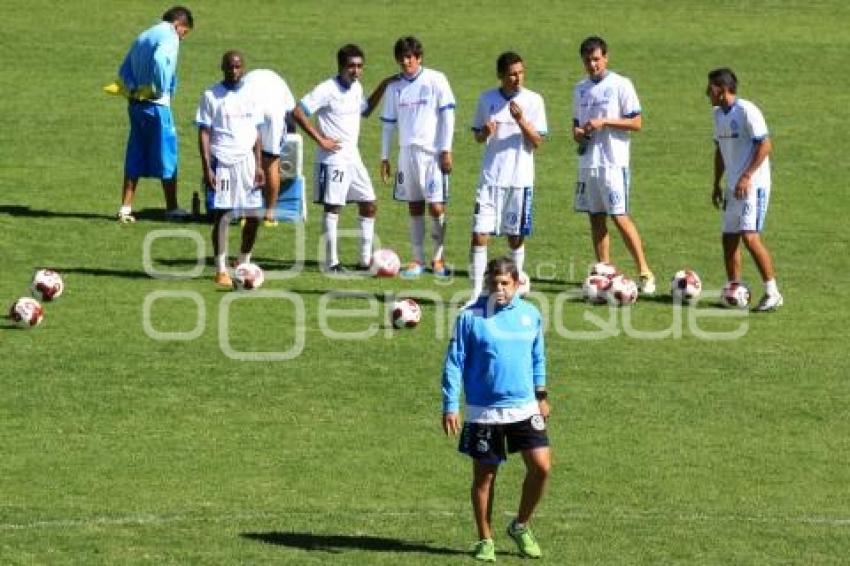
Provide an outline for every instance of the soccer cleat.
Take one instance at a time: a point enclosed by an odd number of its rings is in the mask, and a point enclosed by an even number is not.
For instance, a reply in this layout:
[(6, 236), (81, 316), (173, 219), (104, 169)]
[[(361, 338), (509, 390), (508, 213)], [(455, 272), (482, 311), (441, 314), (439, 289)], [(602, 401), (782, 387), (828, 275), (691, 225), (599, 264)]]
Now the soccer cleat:
[(479, 541), (475, 544), (472, 555), (473, 554), (474, 559), (482, 561), (492, 562), (496, 561), (494, 540), (491, 538), (487, 538)]
[(180, 208), (173, 208), (175, 209), (170, 209), (165, 212), (166, 219), (174, 221), (180, 221), (189, 219), (192, 215), (187, 211)]
[(516, 527), (516, 518), (507, 526), (507, 533), (515, 542), (521, 555), (525, 557), (534, 558), (538, 558), (542, 557), (542, 552), (531, 531), (527, 526), (520, 529)]
[(232, 288), (232, 280), (230, 276), (225, 270), (221, 272), (217, 272), (214, 278), (214, 281), (217, 286)]
[(407, 279), (414, 279), (420, 277), (424, 270), (424, 269), (421, 263), (414, 261), (409, 263), (407, 267), (400, 274), (401, 277)]
[(354, 272), (359, 275), (371, 275), (371, 265), (367, 263), (362, 263), (362, 262), (355, 265)]
[(655, 276), (650, 272), (640, 274), (639, 279), (639, 290), (641, 294), (650, 295), (654, 295), (656, 291), (656, 285)]
[(274, 219), (270, 219), (266, 218), (263, 222), (263, 226), (267, 228), (274, 228), (279, 226), (279, 222), (278, 221)]
[(755, 312), (770, 312), (775, 310), (783, 305), (783, 298), (781, 294), (777, 293), (775, 294), (765, 294), (761, 299), (758, 305), (752, 310)]
[(331, 274), (337, 274), (341, 275), (350, 273), (348, 269), (344, 267), (341, 263), (338, 263), (333, 265), (326, 268), (326, 273)]
[(436, 277), (443, 278), (449, 277), (451, 274), (450, 268), (447, 268), (443, 260), (439, 259), (431, 262), (431, 269), (433, 273)]
[(117, 221), (124, 224), (133, 223), (137, 220), (132, 213), (128, 212), (123, 212), (119, 211), (117, 215)]

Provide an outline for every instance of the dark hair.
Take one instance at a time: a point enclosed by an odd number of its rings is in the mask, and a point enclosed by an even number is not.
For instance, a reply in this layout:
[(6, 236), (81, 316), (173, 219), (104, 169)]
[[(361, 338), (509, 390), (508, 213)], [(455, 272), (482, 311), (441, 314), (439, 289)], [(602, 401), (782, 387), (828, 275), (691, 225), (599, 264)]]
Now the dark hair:
[(607, 43), (601, 37), (595, 36), (590, 36), (583, 41), (580, 46), (579, 53), (582, 58), (584, 58), (592, 54), (598, 48), (604, 56), (607, 54)]
[(500, 55), (497, 60), (497, 74), (501, 76), (506, 73), (512, 65), (523, 62), (523, 61), (520, 55), (511, 51), (507, 51)]
[(345, 66), (350, 58), (359, 57), (365, 60), (365, 54), (359, 46), (352, 44), (346, 44), (337, 51), (337, 58), (338, 66), (341, 70)]
[(221, 62), (223, 66), (225, 64), (233, 57), (237, 57), (241, 60), (244, 66), (245, 59), (241, 51), (237, 50), (228, 50), (223, 54)]
[(492, 259), (488, 262), (485, 274), (488, 280), (496, 275), (510, 275), (514, 281), (519, 281), (519, 272), (516, 264), (512, 259), (505, 257)]
[(191, 12), (188, 8), (181, 6), (175, 6), (166, 11), (162, 16), (162, 20), (171, 23), (175, 23), (179, 22), (182, 23), (192, 30), (193, 26), (193, 17)]
[(418, 39), (412, 36), (407, 36), (398, 39), (394, 47), (394, 56), (397, 61), (402, 59), (404, 55), (411, 54), (417, 57), (422, 57), (424, 52), (422, 44)]
[(735, 94), (737, 89), (737, 78), (734, 72), (730, 69), (725, 67), (712, 70), (708, 75), (709, 84), (725, 88), (731, 93)]

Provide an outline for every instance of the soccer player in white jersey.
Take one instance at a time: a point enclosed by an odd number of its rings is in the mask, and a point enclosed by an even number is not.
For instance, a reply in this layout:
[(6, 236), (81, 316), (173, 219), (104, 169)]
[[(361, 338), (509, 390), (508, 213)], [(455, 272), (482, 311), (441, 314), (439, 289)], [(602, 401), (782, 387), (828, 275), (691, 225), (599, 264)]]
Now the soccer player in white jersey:
[[(243, 84), (244, 58), (239, 51), (228, 51), (222, 56), (221, 68), (224, 79), (206, 90), (200, 100), (195, 121), (199, 129), (198, 135), (204, 182), (208, 190), (213, 192), (213, 222), (212, 239), (216, 271), (215, 284), (230, 287), (232, 283), (226, 265), (229, 212), (258, 211), (263, 207), (262, 188), (264, 178), (261, 162), (261, 140), (258, 127), (264, 122), (262, 107)], [(248, 214), (242, 230), (241, 251), (236, 264), (249, 262), (261, 214)]]
[(432, 256), (431, 267), (434, 274), (440, 277), (448, 276), (443, 253), (446, 225), (445, 208), (448, 198), (448, 176), (452, 169), (452, 143), (453, 139), (455, 98), (444, 74), (422, 66), (423, 47), (417, 38), (409, 36), (398, 39), (394, 47), (394, 56), (401, 70), (400, 80), (389, 85), (381, 118), (384, 123), (381, 154), (381, 176), (385, 184), (391, 179), (390, 144), (393, 132), (398, 127), (399, 146), (398, 169), (395, 180), (394, 198), (408, 203), (410, 218), (410, 235), (413, 258), (401, 275), (408, 278), (417, 278), (424, 271), (424, 216), (427, 203), (431, 222)]
[(478, 101), (472, 129), (476, 141), (486, 145), (476, 196), (473, 220), (470, 259), (473, 291), (471, 303), (476, 300), (483, 290), (484, 274), (487, 264), (487, 247), (490, 235), (506, 235), (510, 250), (510, 256), (522, 274), (524, 259), (524, 238), (532, 232), (532, 195), (534, 179), (534, 151), (539, 147), (547, 133), (547, 124), (543, 99), (540, 95), (524, 87), (524, 64), (522, 58), (514, 52), (505, 52), (498, 57), (496, 65), (500, 86), (483, 92)]
[[(361, 115), (369, 116), (384, 92), (388, 83), (397, 80), (396, 74), (382, 81), (369, 98), (365, 99), (360, 81), (366, 57), (358, 46), (348, 43), (337, 52), (338, 74), (318, 85), (301, 99), (294, 112), (295, 120), (317, 144), (314, 172), (314, 202), (324, 205), (323, 236), (325, 247), (325, 270), (331, 273), (342, 273), (346, 271), (338, 259), (337, 227), (342, 207), (348, 202), (357, 202), (359, 210), (360, 256), (357, 271), (368, 271), (371, 260), (375, 218), (377, 210), (374, 188), (358, 149)], [(312, 124), (308, 117), (315, 114), (317, 127)]]
[(610, 241), (606, 220), (609, 216), (620, 233), (638, 269), (640, 291), (652, 295), (656, 289), (655, 279), (646, 260), (640, 235), (629, 215), (629, 192), (630, 132), (640, 130), (642, 126), (641, 107), (631, 80), (608, 69), (607, 43), (601, 38), (593, 36), (584, 40), (580, 47), (580, 55), (588, 76), (575, 86), (573, 102), (573, 136), (578, 145), (579, 171), (574, 204), (576, 212), (587, 212), (590, 221), (592, 242), (597, 262), (610, 262)]
[(274, 212), (280, 189), (280, 179), (279, 162), (281, 149), (286, 133), (286, 115), (294, 110), (295, 100), (285, 80), (271, 69), (256, 69), (247, 73), (243, 79), (244, 85), (260, 103), (264, 116), (264, 121), (260, 128), (262, 143), (262, 167), (266, 181), (264, 189), (265, 209), (264, 226), (273, 227), (278, 225)]
[[(741, 240), (750, 252), (764, 282), (765, 294), (754, 310), (758, 312), (772, 311), (783, 305), (783, 298), (778, 289), (771, 255), (760, 237), (769, 203), (771, 182), (769, 157), (772, 145), (764, 118), (758, 107), (751, 102), (737, 97), (737, 77), (731, 69), (721, 68), (709, 72), (706, 93), (713, 107), (715, 151), (714, 160), (714, 182), (712, 200), (716, 207), (723, 207), (724, 212), (722, 241), (727, 278), (731, 282), (740, 282), (742, 263), (740, 246)], [(725, 172), (726, 187), (721, 189), (721, 182)]]

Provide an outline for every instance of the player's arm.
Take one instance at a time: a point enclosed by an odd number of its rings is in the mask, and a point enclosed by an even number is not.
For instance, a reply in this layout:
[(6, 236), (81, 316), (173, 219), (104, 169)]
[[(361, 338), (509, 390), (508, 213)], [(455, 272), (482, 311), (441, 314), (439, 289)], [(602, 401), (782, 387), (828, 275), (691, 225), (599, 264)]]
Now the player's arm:
[(453, 167), (452, 146), (455, 121), (454, 105), (439, 109), (438, 126), (438, 144), (440, 167), (441, 171), (445, 174), (451, 173)]
[(723, 192), (721, 186), (722, 177), (725, 171), (725, 165), (719, 145), (715, 141), (714, 166), (714, 178), (712, 196), (712, 201), (715, 207), (716, 208), (720, 208), (723, 202)]
[(525, 140), (531, 145), (533, 149), (537, 149), (541, 144), (544, 138), (531, 123), (526, 118), (522, 109), (515, 101), (511, 101), (509, 107), (511, 115), (515, 120), (521, 131)]
[(456, 321), (452, 336), (448, 346), (444, 364), (442, 379), (442, 403), (443, 407), (442, 422), (444, 432), (448, 435), (456, 435), (460, 430), (459, 409), (459, 403), (462, 386), (462, 374), (465, 363), (466, 356), (464, 340), (464, 330), (463, 317), (459, 316)]
[(262, 139), (259, 130), (258, 130), (256, 139), (254, 144), (253, 151), (255, 159), (255, 187), (262, 187), (265, 183), (265, 177), (264, 170), (262, 166)]
[(210, 138), (210, 129), (206, 126), (201, 125), (198, 129), (198, 144), (203, 174), (203, 179), (206, 186), (213, 190), (216, 190), (216, 183), (215, 174), (211, 167)]
[(545, 351), (544, 339), (541, 325), (538, 329), (538, 331), (532, 346), (532, 369), (535, 394), (541, 414), (547, 420), (550, 413), (550, 407), (548, 401), (548, 393), (546, 388)]
[(392, 172), (389, 157), (390, 147), (393, 135), (397, 125), (394, 119), (392, 121), (382, 118), (381, 156), (380, 174), (383, 183), (387, 184), (391, 178)]
[(293, 116), (297, 124), (324, 150), (334, 152), (338, 151), (341, 147), (339, 140), (326, 137), (315, 127), (300, 104), (297, 104), (293, 112)]
[(586, 123), (583, 128), (586, 134), (606, 128), (611, 128), (626, 131), (640, 131), (642, 127), (642, 118), (639, 113), (633, 116), (618, 118), (593, 118)]
[(740, 199), (745, 197), (751, 188), (752, 182), (752, 176), (758, 169), (771, 152), (772, 146), (771, 140), (767, 137), (753, 141), (755, 148), (751, 161), (744, 169), (737, 182), (735, 190), (736, 197)]
[(389, 84), (398, 80), (399, 76), (397, 73), (382, 80), (379, 84), (366, 100), (366, 106), (362, 113), (362, 116), (369, 117), (382, 98)]

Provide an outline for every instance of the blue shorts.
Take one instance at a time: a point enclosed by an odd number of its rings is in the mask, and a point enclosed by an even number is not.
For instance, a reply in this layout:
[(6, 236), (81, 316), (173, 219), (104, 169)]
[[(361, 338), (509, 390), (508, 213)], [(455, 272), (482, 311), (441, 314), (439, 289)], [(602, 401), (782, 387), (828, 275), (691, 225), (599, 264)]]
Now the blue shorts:
[(125, 158), (125, 176), (132, 179), (143, 177), (150, 177), (164, 179), (172, 179), (176, 176), (178, 161), (178, 141), (170, 107), (147, 102), (131, 102), (128, 106), (130, 129)]

